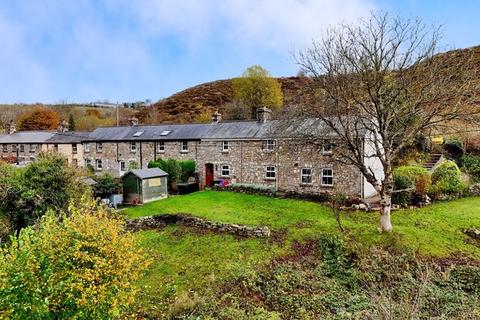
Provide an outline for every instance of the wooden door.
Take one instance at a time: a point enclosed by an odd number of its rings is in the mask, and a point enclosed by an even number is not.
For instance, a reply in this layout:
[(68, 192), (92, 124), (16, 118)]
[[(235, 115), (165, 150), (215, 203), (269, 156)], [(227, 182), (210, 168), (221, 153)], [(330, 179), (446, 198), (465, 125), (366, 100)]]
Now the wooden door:
[(212, 163), (208, 163), (206, 164), (205, 165), (205, 186), (207, 187), (211, 187), (213, 186), (214, 172), (214, 167)]

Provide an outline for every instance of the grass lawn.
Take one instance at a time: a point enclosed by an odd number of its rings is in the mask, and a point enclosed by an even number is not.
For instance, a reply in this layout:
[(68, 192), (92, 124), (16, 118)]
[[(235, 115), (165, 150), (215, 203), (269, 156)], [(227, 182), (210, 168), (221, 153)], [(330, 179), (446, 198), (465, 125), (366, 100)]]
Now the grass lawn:
[[(296, 240), (300, 241), (326, 233), (339, 234), (333, 214), (329, 208), (311, 202), (246, 195), (237, 193), (206, 191), (171, 198), (136, 207), (127, 208), (124, 212), (130, 217), (183, 212), (215, 221), (259, 226), (266, 225), (275, 233), (282, 235), (282, 242), (262, 239), (237, 239), (231, 236), (197, 232), (181, 226), (170, 226), (160, 231), (147, 231), (138, 233), (142, 246), (148, 250), (155, 261), (141, 284), (143, 288), (140, 299), (141, 307), (149, 310), (150, 315), (155, 309), (165, 307), (185, 292), (201, 294), (202, 290), (213, 287), (218, 283), (229, 278), (233, 273), (247, 272), (267, 262), (273, 257), (287, 252), (292, 241)], [(480, 259), (480, 248), (465, 242), (467, 238), (461, 231), (465, 227), (480, 226), (480, 198), (466, 198), (454, 201), (438, 203), (422, 209), (395, 211), (392, 216), (394, 230), (392, 234), (380, 234), (377, 230), (378, 213), (346, 212), (342, 214), (342, 222), (347, 231), (343, 236), (346, 240), (367, 247), (374, 245), (382, 245), (393, 246), (400, 250), (412, 250), (427, 256), (443, 257), (458, 254)]]

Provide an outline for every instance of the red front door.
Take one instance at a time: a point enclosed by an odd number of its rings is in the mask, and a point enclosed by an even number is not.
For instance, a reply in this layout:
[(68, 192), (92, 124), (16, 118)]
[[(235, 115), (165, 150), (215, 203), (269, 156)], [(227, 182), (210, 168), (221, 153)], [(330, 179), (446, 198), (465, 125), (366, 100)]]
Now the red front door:
[(213, 185), (214, 173), (214, 169), (213, 164), (209, 163), (205, 164), (205, 186), (208, 187), (212, 187)]

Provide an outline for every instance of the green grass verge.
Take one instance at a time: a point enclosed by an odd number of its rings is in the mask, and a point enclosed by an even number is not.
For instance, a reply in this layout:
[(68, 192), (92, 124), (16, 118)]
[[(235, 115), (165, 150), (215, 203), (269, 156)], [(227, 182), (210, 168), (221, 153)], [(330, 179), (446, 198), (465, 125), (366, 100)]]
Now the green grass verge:
[[(162, 200), (141, 206), (128, 208), (123, 211), (131, 218), (149, 215), (184, 212), (214, 221), (258, 226), (265, 225), (271, 228), (274, 233), (273, 239), (238, 239), (233, 236), (199, 232), (182, 226), (169, 226), (160, 231), (146, 231), (137, 233), (142, 245), (154, 259), (154, 263), (140, 284), (142, 288), (139, 301), (140, 309), (147, 310), (150, 315), (164, 316), (169, 306), (177, 299), (186, 293), (190, 295), (214, 288), (218, 284), (230, 278), (232, 274), (251, 271), (268, 262), (274, 257), (288, 252), (291, 242), (296, 240), (300, 241), (327, 233), (332, 234), (339, 234), (333, 214), (329, 208), (312, 202), (247, 195), (236, 193), (207, 191)], [(466, 242), (467, 237), (460, 231), (464, 228), (473, 226), (480, 227), (480, 198), (467, 198), (454, 201), (438, 203), (422, 209), (395, 211), (392, 216), (394, 230), (393, 234), (380, 234), (377, 230), (378, 213), (352, 212), (342, 212), (342, 222), (347, 230), (343, 236), (348, 241), (365, 249), (373, 245), (390, 246), (402, 251), (407, 250), (416, 251), (425, 256), (443, 257), (460, 254), (480, 260), (480, 248)]]

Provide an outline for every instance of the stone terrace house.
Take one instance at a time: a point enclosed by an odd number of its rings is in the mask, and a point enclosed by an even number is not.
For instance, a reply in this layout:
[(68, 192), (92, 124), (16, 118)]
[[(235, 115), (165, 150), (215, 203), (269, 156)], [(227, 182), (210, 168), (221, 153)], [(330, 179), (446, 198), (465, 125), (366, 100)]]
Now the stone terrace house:
[[(295, 149), (288, 137), (280, 139), (271, 134), (271, 128), (276, 124), (276, 120), (270, 120), (268, 109), (259, 113), (259, 121), (221, 122), (217, 113), (211, 124), (172, 124), (143, 126), (135, 123), (127, 127), (107, 127), (95, 129), (83, 142), (85, 165), (92, 165), (97, 172), (108, 172), (120, 177), (132, 167), (146, 168), (149, 161), (159, 159), (194, 159), (197, 164), (197, 170), (202, 186), (211, 186), (215, 180), (227, 180), (231, 182), (270, 185), (281, 191), (294, 191), (302, 193), (313, 193), (332, 192), (334, 188), (348, 194), (363, 197), (374, 196), (375, 190), (355, 167), (343, 165), (333, 160), (331, 138), (325, 139), (322, 149), (301, 145)], [(367, 165), (378, 171), (378, 163), (373, 159), (365, 159)], [(319, 125), (314, 120), (310, 125)]]
[(6, 134), (0, 135), (0, 158), (8, 161), (12, 161), (18, 164), (24, 164), (35, 160), (40, 152), (55, 151), (64, 156), (70, 164), (77, 166), (83, 166), (84, 161), (83, 154), (82, 142), (89, 134), (85, 132), (66, 132), (32, 131), (16, 131), (14, 125), (10, 124), (7, 129)]

